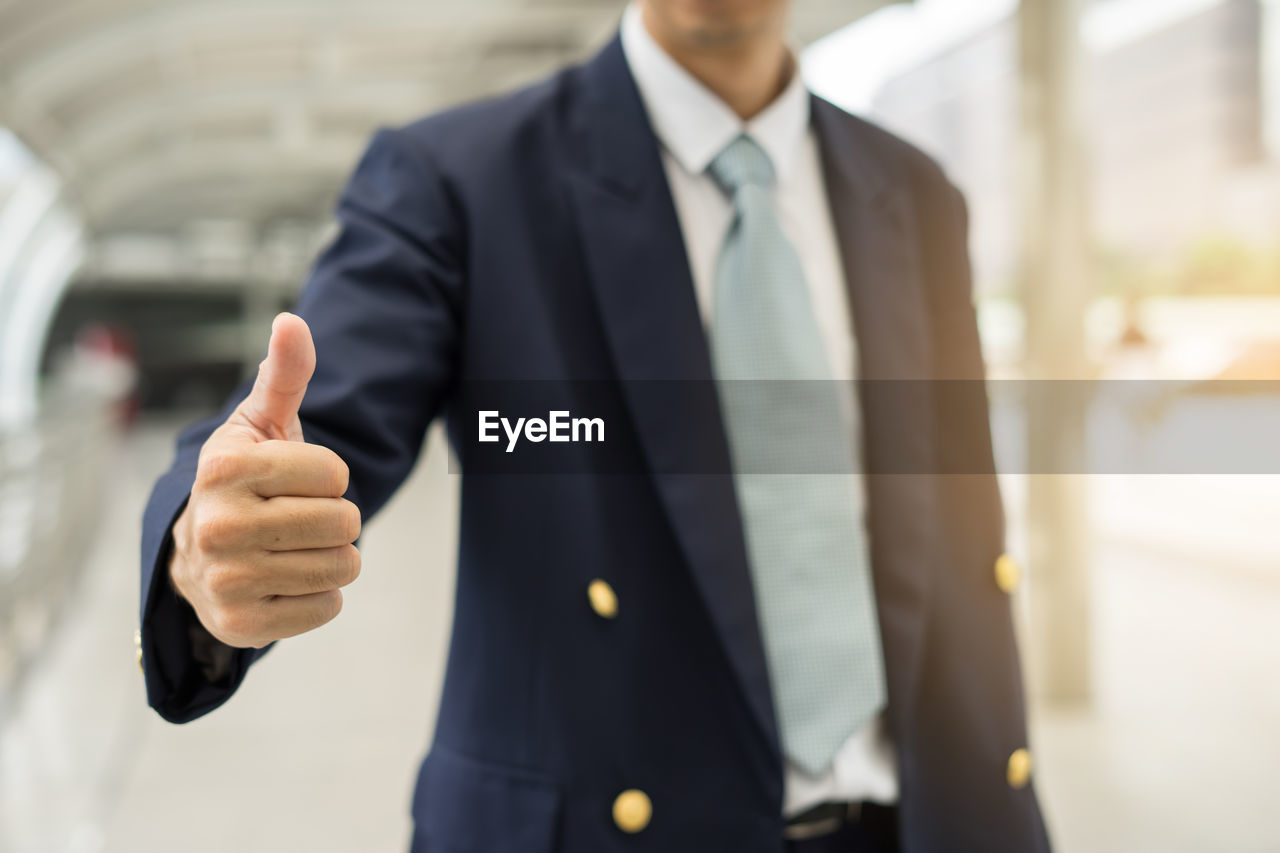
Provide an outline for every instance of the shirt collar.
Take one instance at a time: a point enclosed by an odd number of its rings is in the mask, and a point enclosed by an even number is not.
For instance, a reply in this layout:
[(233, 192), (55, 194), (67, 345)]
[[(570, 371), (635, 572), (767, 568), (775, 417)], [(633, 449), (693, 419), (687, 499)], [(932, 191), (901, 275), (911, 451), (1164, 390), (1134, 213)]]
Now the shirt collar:
[(745, 123), (718, 97), (668, 55), (651, 36), (644, 24), (639, 4), (631, 3), (624, 12), (620, 32), (623, 51), (658, 140), (684, 170), (693, 175), (701, 174), (719, 152), (740, 134), (747, 133), (768, 152), (779, 181), (785, 180), (792, 163), (796, 160), (809, 123), (810, 98), (797, 67), (783, 92), (761, 112)]

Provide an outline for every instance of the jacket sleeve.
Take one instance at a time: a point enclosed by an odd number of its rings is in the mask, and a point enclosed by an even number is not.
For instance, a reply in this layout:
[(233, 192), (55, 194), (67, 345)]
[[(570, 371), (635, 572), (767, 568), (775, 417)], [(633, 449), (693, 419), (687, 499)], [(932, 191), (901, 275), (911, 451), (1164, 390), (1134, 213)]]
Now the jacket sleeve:
[[(319, 259), (294, 309), (309, 323), (317, 351), (316, 369), (299, 412), (306, 441), (330, 447), (348, 464), (351, 474), (347, 497), (358, 505), (366, 520), (382, 507), (414, 466), (427, 427), (441, 406), (454, 372), (461, 319), (463, 267), (461, 217), (456, 198), (412, 130), (384, 130), (375, 135), (338, 203), (339, 234)], [(144, 514), (141, 548), (140, 639), (148, 702), (166, 720), (185, 723), (223, 704), (241, 683), (250, 665), (266, 651), (224, 647), (202, 629), (190, 607), (171, 589), (167, 569), (172, 525), (188, 500), (202, 443), (249, 391), (249, 381), (236, 390), (220, 413), (185, 430), (178, 438), (173, 466), (157, 481)]]

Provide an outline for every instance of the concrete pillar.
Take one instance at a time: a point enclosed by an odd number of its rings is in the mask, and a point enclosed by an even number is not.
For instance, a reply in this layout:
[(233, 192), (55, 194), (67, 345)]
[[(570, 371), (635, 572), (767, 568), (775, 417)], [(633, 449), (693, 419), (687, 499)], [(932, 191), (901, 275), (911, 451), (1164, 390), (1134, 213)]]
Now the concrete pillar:
[(1087, 204), (1080, 107), (1079, 16), (1083, 0), (1022, 0), (1019, 12), (1020, 56), (1020, 175), (1022, 246), (1020, 285), (1025, 318), (1025, 363), (1028, 382), (1028, 503), (1029, 635), (1027, 639), (1030, 686), (1035, 697), (1059, 704), (1086, 703), (1090, 696), (1090, 601), (1083, 465), (1083, 409), (1080, 383), (1056, 381), (1085, 379), (1083, 317), (1091, 292), (1086, 223)]

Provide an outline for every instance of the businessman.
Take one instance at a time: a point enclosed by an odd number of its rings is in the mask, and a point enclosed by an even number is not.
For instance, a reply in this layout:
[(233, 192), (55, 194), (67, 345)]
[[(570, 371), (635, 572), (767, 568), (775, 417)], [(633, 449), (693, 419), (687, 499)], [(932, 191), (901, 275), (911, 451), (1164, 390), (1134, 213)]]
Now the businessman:
[[(181, 435), (173, 468), (156, 484), (143, 525), (140, 652), (150, 704), (168, 721), (186, 722), (226, 702), (269, 644), (333, 620), (361, 566), (356, 536), (412, 469), (428, 423), (441, 414), (464, 467), (455, 621), (435, 735), (413, 794), (414, 850), (483, 853), (813, 853), (1049, 850), (1035, 795), (1009, 601), (1020, 571), (1004, 550), (967, 257), (965, 204), (934, 163), (902, 141), (806, 92), (785, 39), (787, 0), (638, 0), (625, 11), (619, 33), (596, 57), (528, 89), (377, 133), (339, 201), (340, 233), (319, 260), (293, 314), (278, 317), (256, 380), (236, 394), (225, 411)], [(532, 398), (530, 388), (599, 431), (600, 442), (554, 444), (526, 418), (518, 441), (481, 442)], [(503, 473), (501, 463), (538, 458), (536, 470)]]

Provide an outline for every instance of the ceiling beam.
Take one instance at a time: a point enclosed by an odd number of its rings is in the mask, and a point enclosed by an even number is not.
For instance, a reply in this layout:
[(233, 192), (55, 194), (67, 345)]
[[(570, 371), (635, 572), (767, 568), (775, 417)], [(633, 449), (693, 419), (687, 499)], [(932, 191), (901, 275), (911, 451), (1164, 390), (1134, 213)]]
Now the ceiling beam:
[[(348, 173), (374, 126), (402, 122), (450, 104), (512, 86), (592, 50), (615, 27), (622, 0), (562, 0), (543, 4), (520, 0), (475, 0), (443, 10), (421, 0), (200, 0), (10, 0), (0, 6), (0, 124), (8, 124), (65, 178), (69, 196), (93, 228), (108, 229), (117, 217), (131, 227), (144, 226), (148, 209), (165, 213), (151, 225), (159, 230), (171, 226), (173, 217), (219, 214), (230, 202), (244, 203), (254, 217), (275, 210), (307, 211)], [(794, 26), (801, 40), (814, 38), (888, 3), (883, 0), (796, 0)], [(289, 196), (275, 199), (269, 194), (288, 184)]]
[[(282, 157), (279, 148), (258, 138), (208, 143), (196, 140), (155, 150), (121, 162), (115, 167), (65, 189), (94, 232), (110, 228), (114, 217), (130, 220), (131, 227), (139, 227), (129, 209), (167, 192), (175, 195), (195, 219), (207, 215), (199, 199), (177, 195), (200, 186), (214, 188), (220, 193), (253, 195), (296, 180), (299, 184), (317, 187), (314, 192), (275, 200), (264, 198), (265, 206), (291, 212), (307, 206), (335, 186), (352, 167), (365, 140), (363, 136), (344, 138), (330, 135), (318, 138), (303, 149)], [(154, 226), (161, 230), (174, 224), (157, 222)]]

